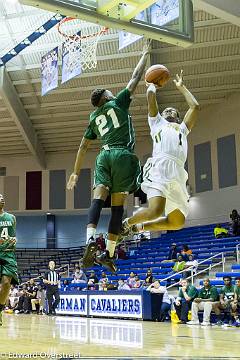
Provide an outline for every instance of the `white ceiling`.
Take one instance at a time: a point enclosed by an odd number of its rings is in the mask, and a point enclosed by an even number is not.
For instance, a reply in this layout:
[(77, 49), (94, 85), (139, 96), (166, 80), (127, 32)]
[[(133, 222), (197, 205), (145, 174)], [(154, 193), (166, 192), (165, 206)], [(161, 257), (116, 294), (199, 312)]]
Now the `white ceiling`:
[[(118, 34), (112, 30), (98, 46), (98, 66), (93, 72), (87, 72), (63, 85), (59, 83), (59, 87), (44, 97), (41, 97), (41, 82), (40, 65), (41, 57), (49, 50), (61, 44), (62, 40), (55, 27), (5, 65), (10, 80), (15, 89), (21, 111), (14, 115), (4, 97), (0, 95), (0, 156), (5, 154), (14, 156), (25, 155), (32, 153), (37, 157), (39, 148), (42, 155), (50, 153), (75, 152), (88, 122), (88, 114), (92, 110), (89, 98), (91, 91), (96, 87), (105, 87), (110, 89), (115, 93), (125, 86), (128, 81), (141, 53), (142, 41), (137, 42), (120, 52), (118, 50)], [(240, 88), (240, 27), (227, 22), (203, 11), (195, 9), (194, 14), (195, 36), (195, 44), (186, 49), (163, 43), (153, 42), (152, 63), (161, 63), (167, 66), (173, 75), (182, 68), (184, 72), (185, 83), (197, 98), (201, 107), (224, 101), (231, 93), (238, 92)], [(0, 57), (53, 15), (45, 11), (17, 4), (12, 1), (0, 0)], [(142, 80), (138, 87), (131, 107), (131, 111), (136, 131), (136, 137), (142, 141), (149, 136), (149, 132), (146, 120), (147, 113), (145, 95), (145, 85)], [(161, 90), (161, 106), (174, 105), (183, 113), (187, 108), (182, 96), (176, 90), (173, 83), (169, 82), (167, 86)], [(28, 120), (28, 128), (24, 129), (24, 123), (20, 127), (18, 121)], [(26, 140), (28, 133), (33, 137), (32, 145)], [(97, 141), (91, 148), (96, 150), (99, 145)]]

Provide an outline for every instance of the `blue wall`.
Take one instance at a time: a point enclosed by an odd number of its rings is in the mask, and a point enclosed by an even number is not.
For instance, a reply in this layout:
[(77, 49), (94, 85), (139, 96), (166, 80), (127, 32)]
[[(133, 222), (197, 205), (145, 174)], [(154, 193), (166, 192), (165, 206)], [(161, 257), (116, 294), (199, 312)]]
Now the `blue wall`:
[[(60, 215), (56, 217), (56, 228), (55, 228), (57, 240), (57, 248), (73, 247), (85, 244), (86, 240), (86, 233), (87, 215)], [(108, 228), (109, 215), (102, 215), (97, 229), (97, 233), (102, 233), (100, 232), (106, 233)]]
[(16, 216), (17, 222), (17, 248), (46, 248), (46, 215), (40, 216)]
[[(56, 235), (58, 248), (64, 248), (80, 246), (85, 244), (86, 236), (87, 215), (56, 215), (55, 233)], [(18, 238), (17, 247), (20, 248), (46, 248), (46, 215), (36, 216), (20, 216), (16, 215), (17, 221), (17, 240)], [(97, 233), (106, 233), (108, 228), (109, 215), (102, 215), (98, 226)]]

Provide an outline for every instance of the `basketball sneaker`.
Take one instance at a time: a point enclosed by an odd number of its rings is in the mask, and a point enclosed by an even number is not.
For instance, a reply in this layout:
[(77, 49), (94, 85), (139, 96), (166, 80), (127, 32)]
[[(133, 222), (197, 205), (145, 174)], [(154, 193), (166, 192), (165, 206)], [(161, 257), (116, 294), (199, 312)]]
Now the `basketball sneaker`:
[(111, 258), (108, 250), (107, 250), (103, 252), (98, 256), (96, 256), (96, 261), (106, 268), (106, 269), (112, 273), (116, 273), (117, 271), (117, 267), (114, 262), (114, 258), (113, 257)]
[(190, 320), (192, 321), (188, 321), (187, 324), (188, 325), (199, 325), (199, 320), (194, 321), (196, 320)]
[(135, 234), (139, 233), (139, 231), (136, 225), (132, 225), (132, 226), (128, 224), (128, 218), (127, 218), (123, 221), (122, 226), (120, 233), (120, 237), (123, 238), (134, 235)]
[(86, 246), (84, 254), (82, 260), (82, 267), (84, 268), (88, 268), (94, 266), (95, 259), (96, 253), (98, 249), (98, 246), (95, 241), (94, 238), (90, 238), (88, 243)]
[(2, 310), (0, 313), (0, 326), (4, 325), (3, 324), (2, 317)]

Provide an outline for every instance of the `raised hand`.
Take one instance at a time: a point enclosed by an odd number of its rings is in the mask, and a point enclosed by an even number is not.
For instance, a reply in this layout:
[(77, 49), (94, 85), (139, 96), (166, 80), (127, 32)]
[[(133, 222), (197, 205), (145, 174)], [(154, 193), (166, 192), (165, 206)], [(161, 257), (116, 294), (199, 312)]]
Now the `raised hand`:
[(67, 184), (67, 189), (70, 190), (74, 190), (72, 189), (76, 186), (78, 179), (78, 175), (77, 175), (74, 173), (73, 172), (70, 176), (70, 177)]
[(181, 69), (180, 75), (178, 74), (176, 74), (176, 79), (173, 80), (173, 81), (175, 84), (177, 88), (181, 88), (183, 85), (183, 70)]

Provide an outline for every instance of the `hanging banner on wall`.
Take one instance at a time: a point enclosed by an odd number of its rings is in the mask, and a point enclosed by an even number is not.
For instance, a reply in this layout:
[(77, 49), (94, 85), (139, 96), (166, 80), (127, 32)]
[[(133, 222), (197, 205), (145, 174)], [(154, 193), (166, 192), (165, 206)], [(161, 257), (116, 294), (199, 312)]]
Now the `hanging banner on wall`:
[(52, 50), (42, 57), (41, 62), (41, 76), (42, 90), (41, 92), (42, 96), (46, 94), (51, 90), (57, 88), (58, 84), (58, 47), (57, 47)]
[[(137, 41), (143, 37), (142, 35), (133, 34), (128, 32), (122, 31), (120, 31), (119, 34), (119, 50), (121, 50), (124, 48)], [(141, 12), (141, 13), (136, 16), (137, 21), (138, 20), (142, 20), (143, 21), (145, 16), (144, 13), (144, 11)]]
[(69, 46), (69, 43), (64, 42), (62, 45), (62, 83), (64, 83), (69, 80), (81, 74), (82, 70), (81, 65), (81, 45), (80, 41), (78, 44), (76, 41), (76, 44), (74, 48)]

